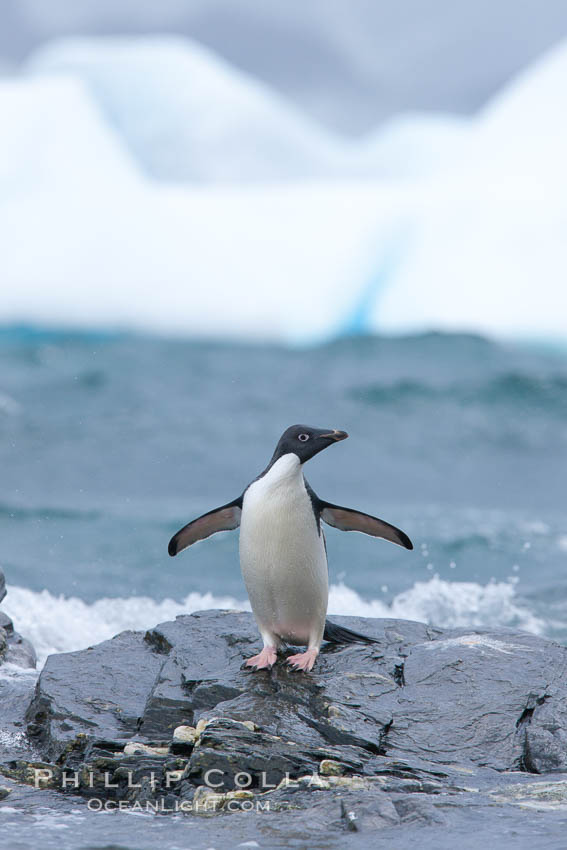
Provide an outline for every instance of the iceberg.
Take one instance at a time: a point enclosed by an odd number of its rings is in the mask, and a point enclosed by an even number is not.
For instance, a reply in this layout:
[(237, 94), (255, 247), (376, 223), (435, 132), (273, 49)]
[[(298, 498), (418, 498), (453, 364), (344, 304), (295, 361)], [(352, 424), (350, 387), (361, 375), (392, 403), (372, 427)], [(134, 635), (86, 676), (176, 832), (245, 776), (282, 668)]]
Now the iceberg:
[(57, 78), (42, 77), (34, 80), (0, 78), (0, 98), (2, 121), (2, 130), (0, 136), (0, 201), (3, 205), (12, 198), (37, 195), (56, 182), (71, 184), (77, 181), (94, 191), (102, 174), (109, 183), (117, 180), (131, 183), (138, 182), (138, 169), (124, 150), (122, 139), (100, 120), (99, 110), (88, 95), (82, 82), (75, 77)]
[(0, 230), (2, 234), (0, 315), (3, 321), (79, 327), (111, 327), (213, 336), (310, 341), (339, 332), (359, 293), (364, 292), (380, 258), (380, 233), (390, 232), (396, 217), (374, 190), (359, 184), (297, 183), (241, 188), (228, 185), (180, 187), (149, 180), (140, 172), (116, 131), (106, 123), (78, 80), (54, 77), (0, 84), (0, 111), (10, 119), (1, 140), (3, 168), (0, 178)]
[(170, 37), (142, 39), (71, 40), (57, 43), (38, 52), (29, 63), (29, 71), (36, 74), (67, 75), (82, 80), (106, 119), (118, 132), (144, 172), (153, 178), (170, 181), (215, 182), (304, 178), (328, 171), (334, 156), (340, 156), (340, 144), (261, 83), (232, 68), (204, 47), (184, 40)]
[(135, 39), (111, 38), (103, 40), (73, 39), (55, 43), (39, 51), (27, 65), (31, 73), (70, 75), (82, 80), (107, 120), (118, 132), (144, 172), (155, 179), (177, 182), (260, 182), (285, 180), (406, 176), (432, 169), (441, 156), (451, 156), (468, 123), (465, 119), (442, 116), (409, 116), (391, 121), (384, 132), (352, 141), (325, 130), (259, 81), (234, 68), (203, 46), (174, 36)]
[(537, 341), (567, 342), (567, 245), (564, 236), (567, 220), (567, 114), (562, 106), (567, 80), (567, 44), (563, 44), (526, 71), (488, 103), (472, 124), (463, 156), (437, 175), (424, 194), (424, 203), (412, 248), (393, 285), (384, 288), (384, 298), (375, 304), (371, 324), (384, 330), (410, 329), (428, 327), (479, 331), (497, 336)]
[(0, 321), (81, 328), (125, 328), (169, 334), (313, 343), (343, 334), (437, 329), (478, 331), (508, 338), (567, 340), (567, 246), (564, 237), (567, 212), (565, 152), (567, 126), (562, 100), (567, 71), (567, 46), (559, 48), (512, 83), (471, 120), (444, 116), (401, 116), (369, 136), (350, 142), (318, 127), (275, 94), (197, 45), (177, 39), (75, 39), (45, 48), (29, 62), (26, 75), (0, 81), (0, 234)]

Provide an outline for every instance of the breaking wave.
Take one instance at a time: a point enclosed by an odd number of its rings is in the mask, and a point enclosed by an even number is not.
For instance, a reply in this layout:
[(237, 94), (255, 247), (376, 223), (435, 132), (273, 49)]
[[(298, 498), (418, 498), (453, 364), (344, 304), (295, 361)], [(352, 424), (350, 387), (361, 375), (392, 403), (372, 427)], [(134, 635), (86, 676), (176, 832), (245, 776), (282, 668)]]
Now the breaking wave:
[[(76, 597), (55, 596), (46, 590), (39, 592), (20, 587), (11, 587), (3, 607), (13, 619), (18, 630), (31, 640), (37, 651), (39, 667), (51, 653), (78, 650), (110, 638), (121, 631), (129, 629), (142, 630), (179, 615), (214, 608), (250, 610), (249, 601), (193, 592), (180, 601), (169, 599), (158, 602), (148, 597), (102, 598), (90, 604)], [(539, 634), (544, 632), (544, 623), (517, 598), (514, 585), (510, 582), (493, 582), (483, 585), (472, 582), (448, 582), (436, 576), (427, 581), (417, 582), (409, 589), (395, 596), (389, 604), (379, 599), (365, 600), (354, 590), (343, 583), (332, 585), (330, 589), (329, 612), (333, 614), (411, 619), (442, 627), (513, 627)]]

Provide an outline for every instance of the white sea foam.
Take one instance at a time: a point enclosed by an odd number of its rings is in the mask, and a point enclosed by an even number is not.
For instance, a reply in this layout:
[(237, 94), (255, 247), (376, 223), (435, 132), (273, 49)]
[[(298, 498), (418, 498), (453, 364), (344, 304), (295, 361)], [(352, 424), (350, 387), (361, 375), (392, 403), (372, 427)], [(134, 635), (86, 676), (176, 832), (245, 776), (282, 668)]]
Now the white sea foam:
[(13, 620), (17, 629), (32, 642), (37, 652), (39, 665), (43, 664), (47, 656), (52, 653), (79, 650), (108, 639), (120, 632), (128, 629), (139, 630), (146, 629), (166, 620), (174, 619), (178, 615), (211, 608), (240, 609), (249, 609), (249, 602), (239, 602), (233, 598), (216, 596), (210, 593), (191, 593), (180, 602), (169, 599), (158, 602), (148, 597), (139, 596), (127, 598), (102, 598), (90, 604), (76, 597), (55, 596), (46, 590), (36, 592), (20, 587), (10, 587), (3, 608)]
[[(19, 631), (31, 640), (37, 650), (40, 666), (50, 653), (78, 650), (110, 638), (126, 629), (146, 629), (178, 615), (213, 608), (250, 610), (249, 601), (192, 592), (182, 601), (166, 600), (157, 602), (148, 597), (104, 598), (90, 604), (73, 597), (54, 596), (47, 591), (36, 592), (20, 587), (10, 587), (3, 607), (13, 619)], [(544, 631), (544, 623), (517, 600), (513, 583), (495, 582), (483, 586), (472, 582), (449, 582), (434, 576), (430, 581), (415, 583), (410, 589), (399, 594), (388, 604), (381, 600), (365, 600), (355, 591), (342, 583), (330, 587), (329, 613), (374, 617), (391, 617), (416, 620), (443, 627), (511, 626), (538, 634)]]
[(365, 601), (352, 589), (342, 584), (332, 586), (328, 611), (335, 613), (374, 617), (392, 617), (420, 621), (446, 628), (462, 627), (503, 626), (513, 627), (539, 634), (544, 631), (544, 622), (517, 600), (515, 586), (512, 582), (493, 582), (483, 585), (473, 582), (450, 582), (435, 576), (428, 581), (418, 581), (409, 589), (397, 595), (389, 605), (380, 600)]

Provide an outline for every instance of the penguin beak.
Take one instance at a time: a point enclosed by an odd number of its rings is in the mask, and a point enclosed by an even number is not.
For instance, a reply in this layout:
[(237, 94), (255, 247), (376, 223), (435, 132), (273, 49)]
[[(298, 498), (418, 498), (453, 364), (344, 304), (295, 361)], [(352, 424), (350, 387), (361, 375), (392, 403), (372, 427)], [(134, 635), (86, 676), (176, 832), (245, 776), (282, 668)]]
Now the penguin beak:
[(336, 430), (336, 429), (331, 432), (326, 434), (322, 434), (320, 438), (325, 438), (330, 439), (335, 442), (337, 442), (348, 438), (348, 433), (344, 431)]

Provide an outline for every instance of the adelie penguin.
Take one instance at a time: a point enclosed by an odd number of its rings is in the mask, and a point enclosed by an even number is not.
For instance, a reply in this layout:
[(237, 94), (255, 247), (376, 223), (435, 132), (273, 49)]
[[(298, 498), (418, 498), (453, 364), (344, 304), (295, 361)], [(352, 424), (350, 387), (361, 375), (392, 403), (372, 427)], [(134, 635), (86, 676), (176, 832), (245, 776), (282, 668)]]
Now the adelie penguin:
[(192, 544), (217, 532), (240, 528), (240, 563), (252, 608), (264, 645), (261, 652), (246, 661), (246, 665), (257, 670), (270, 667), (275, 663), (278, 651), (288, 644), (307, 647), (306, 651), (286, 658), (292, 668), (308, 672), (313, 667), (323, 640), (339, 643), (375, 642), (369, 638), (331, 623), (326, 618), (328, 599), (328, 565), (322, 521), (343, 531), (357, 531), (385, 539), (409, 549), (414, 547), (405, 533), (380, 519), (358, 511), (326, 502), (317, 496), (304, 477), (303, 468), (307, 461), (324, 449), (348, 437), (347, 432), (294, 425), (284, 432), (267, 467), (237, 498), (192, 521), (175, 534), (169, 544), (168, 551), (172, 557)]

